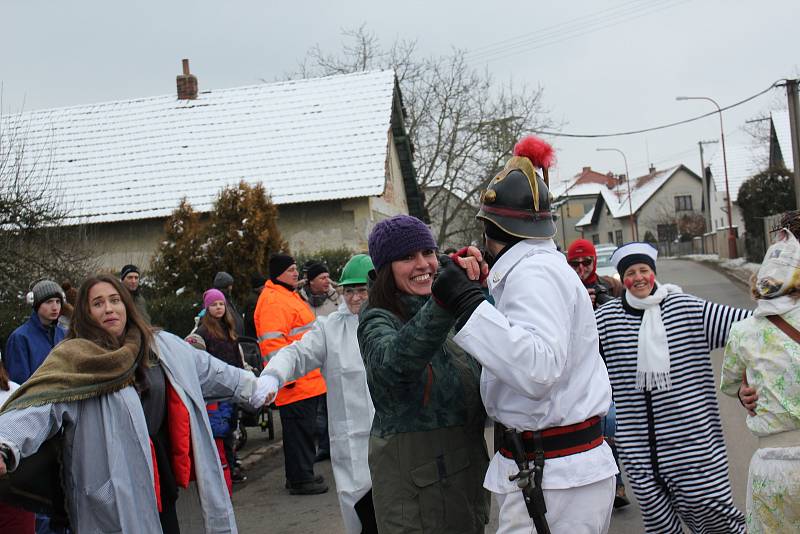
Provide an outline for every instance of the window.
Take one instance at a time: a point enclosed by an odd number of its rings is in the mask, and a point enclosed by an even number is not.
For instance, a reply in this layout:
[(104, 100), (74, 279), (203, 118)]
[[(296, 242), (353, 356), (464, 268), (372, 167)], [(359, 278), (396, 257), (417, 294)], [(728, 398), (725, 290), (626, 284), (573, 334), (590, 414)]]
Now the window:
[(691, 195), (679, 195), (674, 197), (675, 201), (675, 211), (693, 211), (692, 203), (692, 199)]
[(593, 234), (592, 237), (592, 243), (595, 244), (595, 245), (600, 243), (600, 241), (599, 234)]
[(607, 235), (608, 235), (608, 243), (614, 243), (614, 239), (613, 232), (609, 231)]
[(674, 241), (677, 237), (677, 225), (673, 223), (674, 224), (661, 224), (657, 225), (657, 229), (658, 239), (659, 242), (670, 242)]
[(616, 230), (616, 244), (619, 246), (623, 245), (623, 234), (622, 230)]

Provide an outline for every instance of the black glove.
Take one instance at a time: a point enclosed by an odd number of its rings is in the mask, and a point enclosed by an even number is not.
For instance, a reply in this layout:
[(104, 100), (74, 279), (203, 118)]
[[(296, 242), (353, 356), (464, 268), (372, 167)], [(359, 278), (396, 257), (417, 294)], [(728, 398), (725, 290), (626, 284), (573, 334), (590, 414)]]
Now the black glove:
[(432, 287), (432, 293), (437, 302), (450, 311), (461, 320), (465, 322), (478, 306), (486, 299), (479, 282), (471, 280), (467, 276), (466, 271), (446, 256), (440, 256), (440, 268)]

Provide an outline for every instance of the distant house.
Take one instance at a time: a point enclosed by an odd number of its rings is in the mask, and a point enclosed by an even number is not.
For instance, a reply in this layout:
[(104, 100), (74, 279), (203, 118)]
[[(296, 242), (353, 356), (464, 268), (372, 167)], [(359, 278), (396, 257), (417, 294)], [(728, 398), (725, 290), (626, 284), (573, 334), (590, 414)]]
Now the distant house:
[[(681, 222), (702, 219), (702, 187), (700, 177), (682, 164), (663, 170), (657, 170), (651, 166), (648, 174), (635, 178), (630, 184), (630, 198), (628, 194), (628, 184), (623, 182), (614, 188), (602, 187), (593, 208), (584, 215), (575, 225), (581, 236), (595, 243), (613, 243), (619, 245), (633, 240), (635, 233), (640, 241), (648, 239), (663, 242), (675, 240), (679, 235)], [(633, 213), (633, 231), (631, 225), (631, 213)]]
[[(743, 235), (745, 229), (743, 216), (738, 204), (738, 193), (741, 186), (750, 178), (765, 170), (768, 166), (769, 152), (768, 146), (762, 145), (730, 145), (726, 146), (726, 152), (728, 175), (728, 185), (731, 197), (731, 214), (732, 224), (737, 230), (739, 236)], [(712, 179), (709, 196), (711, 225), (710, 232), (728, 228), (727, 201), (724, 166), (722, 151), (718, 150), (709, 163), (708, 168)]]
[(597, 172), (586, 166), (582, 171), (567, 181), (553, 184), (550, 192), (555, 200), (552, 208), (557, 217), (556, 224), (557, 228), (556, 241), (562, 250), (566, 250), (570, 243), (581, 236), (581, 232), (575, 225), (593, 210), (603, 189), (612, 189), (618, 185), (619, 179), (610, 173), (604, 174)]
[[(4, 118), (0, 130), (5, 135), (23, 130), (27, 154), (45, 154), (50, 163), (50, 180), (71, 224), (86, 224), (105, 265), (113, 269), (130, 262), (146, 266), (163, 238), (163, 223), (184, 197), (201, 213), (209, 212), (220, 189), (243, 180), (251, 184), (262, 183), (280, 209), (279, 228), (294, 253), (343, 246), (355, 251), (366, 250), (369, 231), (378, 220), (400, 213), (410, 213), (427, 220), (412, 161), (412, 147), (405, 131), (402, 98), (393, 70), (385, 70), (198, 92), (196, 80), (184, 60), (184, 73), (177, 78), (178, 94), (29, 112)], [(30, 156), (23, 165), (35, 165)]]

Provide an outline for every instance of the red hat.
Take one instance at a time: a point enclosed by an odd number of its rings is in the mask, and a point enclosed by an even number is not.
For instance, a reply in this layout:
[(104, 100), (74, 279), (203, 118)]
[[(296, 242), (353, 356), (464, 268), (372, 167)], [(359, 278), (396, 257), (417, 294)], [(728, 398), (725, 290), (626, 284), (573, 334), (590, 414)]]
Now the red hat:
[(594, 246), (590, 241), (583, 239), (578, 239), (573, 242), (570, 245), (567, 252), (567, 259), (570, 260), (582, 257), (591, 257), (596, 258), (597, 254)]

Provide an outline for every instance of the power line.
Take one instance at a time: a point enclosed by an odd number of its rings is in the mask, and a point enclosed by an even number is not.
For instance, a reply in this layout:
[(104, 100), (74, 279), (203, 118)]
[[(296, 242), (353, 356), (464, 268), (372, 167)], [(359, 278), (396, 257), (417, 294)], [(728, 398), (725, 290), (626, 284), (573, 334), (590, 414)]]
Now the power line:
[(481, 46), (476, 47), (466, 53), (466, 57), (476, 56), (499, 51), (505, 51), (507, 46), (511, 46), (534, 41), (552, 35), (557, 35), (557, 29), (576, 25), (580, 25), (584, 21), (591, 21), (603, 16), (608, 16), (612, 14), (616, 11), (624, 11), (629, 6), (641, 3), (646, 3), (651, 0), (632, 0), (612, 8), (606, 8), (559, 23), (554, 25), (541, 27), (529, 32)]
[[(668, 9), (690, 1), (688, 0), (680, 0), (676, 2), (672, 0), (649, 2), (649, 3), (627, 12), (603, 14), (599, 12), (589, 15), (555, 26), (551, 29), (539, 32), (533, 37), (524, 38), (515, 43), (505, 45), (501, 43), (487, 46), (488, 49), (465, 53), (465, 59), (469, 62), (490, 62), (548, 46), (579, 37)], [(555, 29), (559, 26), (567, 26), (563, 30)], [(586, 18), (590, 19), (587, 23), (581, 21)]]
[[(612, 133), (592, 134), (578, 134), (566, 133), (543, 130), (532, 130), (537, 134), (569, 138), (601, 138), (616, 137), (640, 134), (669, 128), (689, 123), (717, 114), (719, 111), (711, 111), (704, 114), (687, 119), (649, 128)], [(755, 94), (733, 104), (721, 108), (721, 111), (732, 109), (760, 97), (779, 85), (783, 80), (778, 80), (765, 89)]]

